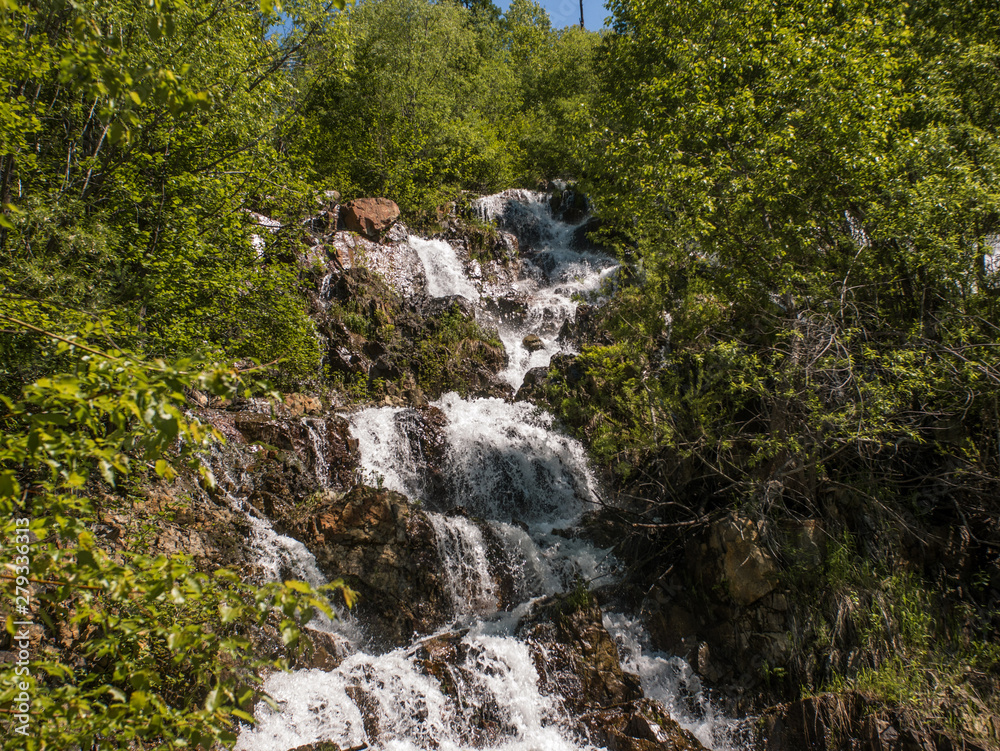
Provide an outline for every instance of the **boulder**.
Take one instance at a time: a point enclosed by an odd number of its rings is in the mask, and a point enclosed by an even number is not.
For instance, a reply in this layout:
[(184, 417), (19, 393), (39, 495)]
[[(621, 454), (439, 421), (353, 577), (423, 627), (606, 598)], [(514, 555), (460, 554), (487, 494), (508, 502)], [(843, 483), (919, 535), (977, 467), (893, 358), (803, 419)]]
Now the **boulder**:
[(543, 349), (545, 345), (541, 338), (535, 334), (529, 334), (522, 339), (522, 344), (528, 352), (534, 352)]
[(670, 718), (666, 710), (656, 702), (643, 697), (638, 676), (625, 672), (621, 667), (617, 645), (603, 625), (601, 610), (592, 594), (578, 591), (569, 595), (550, 597), (538, 601), (518, 625), (517, 634), (528, 641), (539, 677), (540, 690), (544, 693), (556, 693), (564, 696), (564, 708), (579, 724), (581, 733), (593, 744), (614, 751), (704, 751), (702, 744)]
[(588, 711), (639, 699), (642, 695), (638, 677), (622, 670), (616, 644), (603, 625), (600, 607), (590, 593), (576, 593), (566, 596), (549, 597), (539, 601), (518, 625), (517, 634), (528, 641), (531, 648), (543, 693), (557, 693), (566, 698), (566, 709), (572, 714), (581, 714)]
[(313, 415), (321, 414), (323, 407), (319, 399), (313, 396), (297, 393), (290, 393), (283, 395), (282, 400), (285, 406), (294, 416)]
[(257, 442), (290, 453), (306, 471), (311, 472), (322, 486), (335, 490), (345, 490), (353, 485), (360, 460), (357, 440), (351, 436), (349, 422), (337, 414), (323, 419), (273, 418), (257, 413), (243, 413), (233, 420), (233, 425), (248, 442)]
[(315, 556), (319, 567), (329, 579), (342, 578), (360, 594), (355, 614), (384, 647), (405, 645), (415, 632), (428, 632), (443, 622), (449, 609), (449, 601), (442, 582), (440, 561), (433, 528), (424, 513), (410, 506), (405, 496), (392, 491), (358, 485), (341, 499), (325, 498), (318, 503), (292, 510), (280, 523), (281, 530), (303, 542)]
[(342, 218), (347, 229), (364, 236), (371, 240), (378, 240), (396, 221), (400, 215), (400, 211), (396, 203), (386, 198), (362, 198), (347, 203), (342, 208)]
[(773, 591), (777, 583), (778, 566), (768, 551), (761, 545), (759, 529), (754, 522), (731, 515), (713, 525), (708, 548), (720, 558), (723, 580), (732, 599), (740, 605), (747, 606)]
[(397, 414), (396, 421), (402, 433), (406, 435), (411, 456), (419, 457), (424, 469), (424, 481), (421, 500), (434, 506), (444, 501), (447, 490), (447, 468), (446, 463), (448, 443), (445, 433), (447, 418), (442, 410), (432, 405), (427, 407), (404, 411)]

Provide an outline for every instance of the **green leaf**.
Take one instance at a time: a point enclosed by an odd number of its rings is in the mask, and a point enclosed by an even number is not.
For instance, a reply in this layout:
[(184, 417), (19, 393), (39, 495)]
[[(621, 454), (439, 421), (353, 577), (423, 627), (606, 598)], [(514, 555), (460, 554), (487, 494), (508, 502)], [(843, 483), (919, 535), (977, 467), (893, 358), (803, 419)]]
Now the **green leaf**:
[(299, 629), (292, 625), (289, 625), (282, 628), (282, 641), (287, 646), (294, 644), (300, 639), (300, 633)]
[(252, 715), (242, 710), (238, 709), (234, 709), (230, 711), (232, 715), (250, 724), (255, 724), (255, 720)]
[(0, 497), (11, 499), (17, 499), (20, 495), (20, 486), (13, 471), (8, 470), (0, 471)]

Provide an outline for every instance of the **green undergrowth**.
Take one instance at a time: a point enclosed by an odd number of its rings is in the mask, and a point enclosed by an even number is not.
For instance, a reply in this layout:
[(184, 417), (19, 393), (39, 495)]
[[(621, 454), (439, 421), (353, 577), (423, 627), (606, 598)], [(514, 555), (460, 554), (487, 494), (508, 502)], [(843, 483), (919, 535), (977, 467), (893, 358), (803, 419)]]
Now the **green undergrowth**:
[(858, 691), (886, 706), (901, 710), (917, 722), (992, 748), (1000, 739), (1000, 646), (977, 626), (976, 614), (960, 604), (946, 617), (942, 594), (910, 574), (895, 574), (867, 584), (868, 589), (841, 586), (836, 598), (841, 604), (832, 622), (849, 618), (858, 636), (861, 667), (837, 670), (822, 686), (822, 691)]
[(469, 366), (479, 366), (489, 369), (503, 364), (503, 345), (495, 331), (485, 330), (472, 319), (463, 315), (456, 305), (428, 322), (429, 335), (419, 341), (416, 365), (417, 381), (421, 388), (430, 393), (440, 393), (455, 391), (464, 396), (468, 394), (472, 385), (468, 379)]

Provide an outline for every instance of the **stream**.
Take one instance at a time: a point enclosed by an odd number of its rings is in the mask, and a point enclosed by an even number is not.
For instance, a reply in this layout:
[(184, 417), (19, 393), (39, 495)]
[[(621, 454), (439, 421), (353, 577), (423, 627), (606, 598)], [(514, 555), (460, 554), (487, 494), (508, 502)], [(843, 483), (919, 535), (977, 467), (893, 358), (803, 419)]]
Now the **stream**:
[[(366, 483), (403, 493), (426, 512), (435, 534), (452, 621), (436, 634), (415, 635), (410, 645), (384, 652), (371, 647), (374, 640), (350, 617), (310, 625), (338, 634), (349, 654), (335, 671), (307, 670), (270, 675), (264, 688), (278, 703), (277, 711), (262, 702), (256, 709), (257, 726), (243, 728), (236, 747), (242, 751), (288, 751), (310, 743), (332, 742), (342, 749), (364, 747), (386, 751), (492, 749), (507, 751), (583, 751), (596, 748), (568, 715), (560, 695), (543, 692), (529, 644), (515, 635), (516, 624), (540, 597), (573, 590), (581, 581), (592, 587), (613, 583), (622, 574), (611, 552), (568, 534), (602, 498), (583, 445), (558, 430), (551, 416), (529, 403), (486, 398), (466, 400), (451, 392), (430, 405), (444, 414), (444, 472), (433, 478), (416, 442), (407, 438), (416, 410), (402, 407), (372, 407), (349, 414), (351, 433), (357, 439)], [(545, 194), (515, 191), (481, 199), (476, 207), (481, 217), (530, 240), (515, 291), (524, 304), (502, 314), (468, 277), (456, 251), (444, 241), (410, 237), (409, 243), (422, 262), (431, 297), (461, 295), (475, 305), (479, 321), (497, 327), (509, 359), (501, 377), (517, 390), (529, 369), (547, 365), (552, 357), (570, 347), (558, 337), (565, 321), (573, 319), (580, 299), (597, 299), (617, 268), (615, 260), (592, 250), (574, 249), (576, 226), (554, 218)], [(639, 676), (644, 695), (661, 703), (676, 721), (712, 750), (737, 751), (736, 723), (715, 710), (690, 666), (679, 658), (654, 651), (637, 615), (605, 611), (603, 624), (617, 644), (623, 668)], [(264, 569), (276, 578), (283, 569), (316, 585), (324, 581), (311, 554), (301, 543), (273, 532), (264, 520), (252, 516), (255, 543)], [(461, 662), (450, 667), (448, 690), (427, 669), (422, 656), (433, 638), (454, 642)]]

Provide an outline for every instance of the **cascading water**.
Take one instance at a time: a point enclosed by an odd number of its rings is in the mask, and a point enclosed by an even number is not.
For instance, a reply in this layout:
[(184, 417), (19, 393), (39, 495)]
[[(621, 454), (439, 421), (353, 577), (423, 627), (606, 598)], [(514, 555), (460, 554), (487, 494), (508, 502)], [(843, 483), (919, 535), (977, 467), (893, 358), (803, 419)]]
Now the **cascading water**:
[(648, 634), (638, 618), (616, 613), (605, 613), (603, 621), (606, 628), (618, 643), (623, 668), (639, 675), (645, 695), (660, 702), (680, 725), (694, 734), (704, 745), (717, 751), (735, 751), (744, 744), (741, 735), (746, 731), (741, 723), (723, 715), (714, 707), (690, 665), (679, 657), (656, 651), (650, 647)]
[[(261, 579), (265, 581), (300, 580), (318, 588), (329, 581), (318, 568), (316, 558), (302, 542), (276, 531), (269, 520), (255, 511), (245, 500), (252, 483), (249, 473), (234, 468), (234, 456), (220, 456), (217, 452), (205, 457), (214, 475), (221, 480), (218, 484), (227, 503), (233, 510), (245, 515), (251, 530), (250, 544), (255, 556), (255, 566)], [(362, 639), (357, 624), (349, 615), (337, 609), (337, 620), (332, 620), (322, 613), (317, 614), (309, 624), (311, 628), (334, 635), (340, 642), (340, 648), (346, 652)], [(329, 484), (328, 464), (325, 460), (325, 442), (322, 461), (317, 456), (317, 464), (322, 464), (325, 470), (317, 471), (321, 487)], [(310, 425), (310, 433), (316, 433)], [(314, 441), (320, 440), (317, 433)]]
[[(507, 751), (590, 751), (594, 748), (579, 733), (579, 726), (566, 714), (561, 697), (541, 690), (539, 675), (528, 644), (515, 636), (515, 625), (536, 597), (571, 590), (579, 580), (597, 584), (617, 578), (617, 564), (607, 551), (567, 534), (600, 499), (582, 444), (556, 431), (550, 416), (525, 402), (508, 403), (498, 399), (466, 400), (449, 393), (430, 406), (436, 416), (433, 427), (420, 410), (392, 407), (362, 409), (349, 417), (367, 482), (406, 494), (415, 503), (423, 503), (436, 538), (442, 576), (455, 620), (448, 628), (382, 655), (355, 652), (334, 671), (307, 670), (269, 677), (264, 689), (278, 702), (279, 710), (259, 706), (257, 726), (240, 734), (239, 751), (286, 751), (308, 743), (331, 742), (343, 748), (364, 747), (397, 751), (496, 749)], [(528, 303), (510, 317), (492, 315), (507, 349), (510, 364), (502, 376), (517, 389), (529, 368), (542, 366), (566, 346), (557, 338), (564, 322), (574, 317), (579, 296), (597, 291), (616, 268), (613, 260), (598, 253), (572, 250), (574, 226), (554, 221), (542, 194), (520, 191), (482, 199), (476, 207), (485, 220), (498, 218), (527, 237), (534, 252), (526, 260), (516, 297)], [(711, 748), (730, 751), (736, 747), (725, 732), (726, 721), (713, 713), (683, 660), (649, 652), (637, 620), (610, 612), (604, 622), (618, 642), (625, 668), (639, 673), (647, 696), (657, 699)], [(446, 243), (411, 237), (408, 241), (422, 260), (430, 296), (461, 295), (478, 304), (481, 296), (465, 274), (455, 250)], [(434, 657), (441, 644), (448, 644), (449, 661)], [(485, 303), (477, 308), (477, 316), (491, 316)], [(502, 593), (497, 572), (506, 581)]]
[[(558, 339), (563, 324), (575, 317), (579, 300), (595, 295), (619, 268), (613, 259), (601, 253), (576, 248), (580, 226), (559, 221), (552, 217), (546, 194), (527, 191), (512, 191), (480, 199), (474, 206), (485, 221), (498, 220), (530, 242), (532, 252), (524, 258), (522, 277), (517, 284), (519, 293), (527, 300), (523, 309), (494, 316), (493, 320), (508, 353), (508, 367), (499, 375), (516, 389), (520, 387), (528, 370), (548, 365), (554, 355), (566, 350), (566, 345)], [(526, 342), (528, 335), (536, 338)]]
[(473, 521), (461, 516), (447, 516), (430, 512), (429, 518), (436, 533), (439, 554), (444, 568), (444, 576), (454, 612), (459, 615), (478, 614), (488, 614), (496, 611), (498, 607), (496, 585), (491, 574), (487, 557), (487, 549), (480, 529)]
[(466, 276), (454, 248), (443, 240), (431, 240), (410, 236), (408, 242), (415, 251), (423, 264), (427, 281), (427, 292), (432, 297), (442, 297), (459, 295), (473, 301), (480, 300), (479, 292)]

